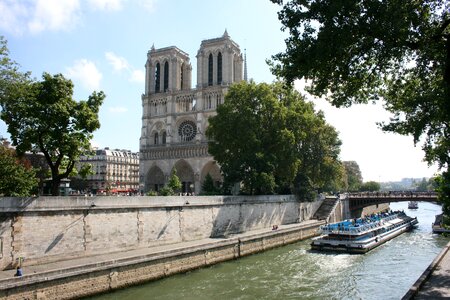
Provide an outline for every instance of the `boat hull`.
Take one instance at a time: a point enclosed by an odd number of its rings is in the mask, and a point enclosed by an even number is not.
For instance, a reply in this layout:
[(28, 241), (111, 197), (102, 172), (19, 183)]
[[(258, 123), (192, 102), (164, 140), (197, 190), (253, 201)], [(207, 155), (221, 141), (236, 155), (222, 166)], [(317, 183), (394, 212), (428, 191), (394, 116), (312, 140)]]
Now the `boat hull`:
[(339, 240), (328, 240), (321, 236), (312, 240), (311, 246), (312, 250), (324, 251), (343, 252), (348, 253), (363, 254), (381, 245), (403, 233), (409, 231), (415, 227), (418, 223), (417, 219), (412, 219), (412, 217), (409, 221), (396, 228), (368, 239), (364, 241), (356, 242), (350, 242)]

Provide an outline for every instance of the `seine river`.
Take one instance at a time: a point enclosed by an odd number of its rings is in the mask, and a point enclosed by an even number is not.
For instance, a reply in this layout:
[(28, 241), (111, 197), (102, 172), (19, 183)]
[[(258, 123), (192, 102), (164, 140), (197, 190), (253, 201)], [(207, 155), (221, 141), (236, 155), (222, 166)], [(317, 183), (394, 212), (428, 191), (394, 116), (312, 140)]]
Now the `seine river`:
[(441, 213), (441, 207), (432, 203), (419, 202), (419, 210), (407, 210), (407, 203), (393, 203), (390, 208), (404, 210), (409, 215), (418, 217), (419, 227), (412, 232), (406, 233), (363, 255), (337, 254), (326, 254), (310, 251), (309, 240), (278, 248), (259, 254), (178, 275), (147, 284), (126, 289), (96, 297), (91, 299), (215, 299), (366, 299), (400, 299), (417, 279), (450, 239), (431, 234), (431, 225), (435, 215)]

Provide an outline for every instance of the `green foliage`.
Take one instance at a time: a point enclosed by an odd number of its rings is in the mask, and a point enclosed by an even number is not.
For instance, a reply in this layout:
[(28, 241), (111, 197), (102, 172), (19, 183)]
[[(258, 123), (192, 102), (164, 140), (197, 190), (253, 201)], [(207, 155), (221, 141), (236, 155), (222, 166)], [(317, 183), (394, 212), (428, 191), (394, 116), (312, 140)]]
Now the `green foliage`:
[(359, 165), (358, 165), (356, 161), (344, 161), (343, 163), (345, 170), (347, 178), (347, 181), (348, 191), (352, 192), (353, 191), (358, 191), (363, 183), (363, 180)]
[(369, 191), (367, 192), (379, 191), (380, 189), (380, 184), (378, 182), (372, 181), (368, 181), (363, 183), (360, 188), (360, 191)]
[(423, 146), (426, 162), (431, 163), (437, 162), (440, 167), (448, 170), (450, 159), (450, 16), (448, 9), (448, 1), (437, 0), (419, 1), (372, 0), (362, 1), (335, 1), (315, 0), (293, 1), (271, 0), (283, 6), (278, 16), (289, 36), (286, 40), (286, 50), (282, 53), (276, 54), (270, 63), (273, 73), (291, 83), (297, 79), (306, 79), (310, 85), (308, 91), (314, 95), (326, 97), (332, 104), (338, 107), (384, 99), (386, 109), (394, 114), (389, 123), (380, 123), (383, 130), (413, 136), (415, 143), (424, 140)]
[(155, 191), (151, 190), (145, 195), (150, 196), (158, 196), (158, 193)]
[(177, 175), (176, 169), (174, 168), (168, 182), (167, 187), (171, 189), (173, 194), (176, 192), (180, 191), (180, 190), (182, 186), (181, 182), (178, 176)]
[(304, 173), (310, 183), (314, 183), (307, 188), (315, 189), (323, 187), (341, 173), (338, 160), (340, 142), (337, 137), (337, 132), (325, 122), (323, 114), (315, 113), (313, 104), (305, 102), (302, 96), (290, 87), (286, 86), (281, 83), (267, 84), (259, 84), (242, 82), (231, 86), (226, 95), (224, 104), (218, 107), (216, 116), (209, 118), (209, 126), (206, 132), (209, 139), (209, 151), (220, 164), (224, 177), (224, 187), (236, 182), (241, 182), (241, 192), (247, 194), (269, 194), (288, 191), (296, 184), (298, 192), (300, 181), (293, 182), (299, 173)]
[(80, 155), (89, 151), (92, 133), (100, 127), (98, 116), (99, 109), (105, 97), (103, 92), (93, 92), (86, 101), (76, 101), (72, 99), (73, 93), (73, 83), (60, 74), (52, 75), (44, 73), (41, 81), (31, 80), (28, 75), (19, 72), (16, 65), (9, 60), (5, 41), (2, 39), (2, 46), (0, 56), (0, 96), (1, 118), (7, 125), (13, 145), (17, 146), (16, 151), (20, 154), (30, 151), (43, 153), (50, 168), (52, 179), (52, 195), (59, 195), (59, 182), (70, 175)]
[[(450, 216), (450, 172), (448, 171), (447, 171), (435, 177), (435, 181), (437, 185), (437, 189), (436, 190), (438, 194), (438, 198), (439, 200), (442, 204), (442, 209), (444, 214), (448, 217)], [(446, 219), (449, 220), (449, 218)]]
[(34, 192), (37, 186), (38, 180), (36, 179), (35, 170), (24, 160), (19, 159), (15, 154), (14, 150), (8, 149), (6, 147), (0, 146), (0, 195), (16, 197), (23, 196), (29, 196)]
[(202, 194), (205, 195), (217, 195), (221, 194), (221, 193), (220, 189), (215, 186), (213, 180), (213, 179), (209, 173), (205, 176), (205, 177), (204, 181), (202, 185)]
[(434, 179), (432, 178), (431, 177), (428, 181), (426, 178), (422, 178), (422, 179), (423, 180), (416, 184), (415, 189), (416, 191), (423, 192), (430, 191), (434, 190)]
[(164, 187), (160, 189), (159, 194), (159, 195), (164, 196), (173, 196), (175, 194), (173, 189), (168, 186), (164, 186)]

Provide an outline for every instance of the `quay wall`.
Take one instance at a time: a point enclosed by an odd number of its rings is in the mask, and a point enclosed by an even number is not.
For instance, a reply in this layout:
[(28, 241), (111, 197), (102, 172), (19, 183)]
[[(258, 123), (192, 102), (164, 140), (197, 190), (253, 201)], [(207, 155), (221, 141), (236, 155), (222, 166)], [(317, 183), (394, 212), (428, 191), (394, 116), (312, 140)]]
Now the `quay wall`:
[(12, 278), (0, 280), (0, 299), (10, 300), (17, 299), (76, 299), (158, 279), (164, 277), (248, 255), (308, 238), (316, 235), (318, 226), (325, 224), (325, 221), (309, 221), (304, 224), (294, 224), (273, 231), (267, 230), (256, 233), (249, 233), (222, 239), (210, 239), (207, 243), (199, 241), (196, 245), (185, 243), (185, 247), (175, 247), (169, 250), (132, 257), (69, 267), (62, 270), (51, 270), (38, 274), (25, 275), (20, 278)]
[(219, 196), (133, 197), (48, 197), (26, 198), (0, 198), (0, 269), (4, 270), (14, 268), (21, 259), (24, 266), (65, 260), (75, 258), (137, 249), (209, 238), (226, 237), (233, 234), (280, 225), (296, 223), (310, 219), (322, 202), (298, 202), (293, 195), (276, 196)]

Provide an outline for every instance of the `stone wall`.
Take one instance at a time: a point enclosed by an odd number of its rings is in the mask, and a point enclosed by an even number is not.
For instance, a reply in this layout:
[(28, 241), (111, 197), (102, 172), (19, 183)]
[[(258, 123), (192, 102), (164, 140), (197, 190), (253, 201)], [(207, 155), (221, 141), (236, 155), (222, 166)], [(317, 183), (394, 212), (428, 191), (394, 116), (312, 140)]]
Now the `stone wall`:
[(0, 198), (0, 232), (1, 246), (0, 269), (14, 268), (20, 258), (24, 258), (24, 266), (62, 260), (89, 255), (101, 254), (194, 240), (227, 236), (251, 230), (266, 228), (276, 224), (290, 224), (310, 219), (321, 202), (298, 202), (291, 194), (286, 196), (232, 197), (219, 196), (211, 197), (50, 197), (28, 198)]
[(130, 257), (125, 258), (68, 267), (63, 270), (48, 270), (39, 274), (27, 274), (20, 278), (0, 279), (0, 299), (76, 299), (146, 282), (179, 273), (248, 255), (308, 238), (316, 235), (318, 226), (323, 225), (324, 221), (312, 221), (305, 224), (295, 224), (286, 226), (275, 231), (267, 230), (256, 233), (247, 233), (240, 236), (227, 239), (212, 239), (206, 244), (199, 241), (197, 245), (191, 245), (183, 247), (177, 247), (156, 253), (149, 253), (142, 256)]

